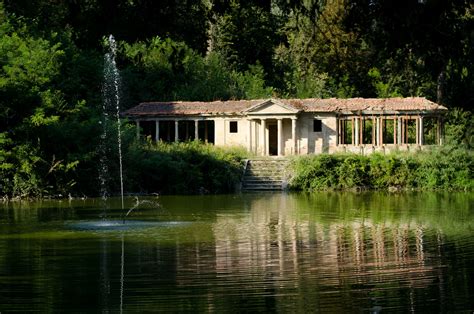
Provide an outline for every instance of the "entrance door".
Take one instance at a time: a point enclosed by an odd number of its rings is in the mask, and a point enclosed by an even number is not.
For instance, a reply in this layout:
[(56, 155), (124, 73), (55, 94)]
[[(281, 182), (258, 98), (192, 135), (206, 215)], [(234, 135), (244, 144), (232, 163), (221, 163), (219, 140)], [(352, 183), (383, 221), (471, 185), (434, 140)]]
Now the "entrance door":
[(278, 154), (278, 135), (277, 124), (270, 124), (268, 125), (269, 135), (269, 155), (270, 155), (274, 156)]

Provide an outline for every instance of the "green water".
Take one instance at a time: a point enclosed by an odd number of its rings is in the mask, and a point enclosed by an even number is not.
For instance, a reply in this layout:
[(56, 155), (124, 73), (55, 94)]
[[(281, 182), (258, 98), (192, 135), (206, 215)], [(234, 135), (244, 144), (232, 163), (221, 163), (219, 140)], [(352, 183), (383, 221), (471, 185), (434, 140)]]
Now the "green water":
[[(474, 193), (409, 193), (403, 194), (363, 193), (273, 194), (269, 193), (214, 196), (162, 196), (158, 198), (140, 198), (141, 203), (131, 214), (124, 226), (119, 224), (121, 213), (119, 199), (113, 199), (105, 203), (98, 199), (0, 204), (0, 312), (25, 311), (58, 312), (353, 312), (472, 312), (474, 308)], [(126, 200), (126, 208), (134, 206), (137, 200), (130, 198)]]

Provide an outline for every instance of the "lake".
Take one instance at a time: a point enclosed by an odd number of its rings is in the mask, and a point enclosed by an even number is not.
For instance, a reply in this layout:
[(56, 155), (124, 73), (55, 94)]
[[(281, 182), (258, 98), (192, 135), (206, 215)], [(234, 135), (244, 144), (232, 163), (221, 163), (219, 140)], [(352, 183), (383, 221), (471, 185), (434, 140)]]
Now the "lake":
[(126, 209), (136, 206), (122, 225), (120, 199), (110, 199), (105, 202), (100, 199), (0, 203), (0, 314), (13, 311), (70, 312), (376, 312), (473, 312), (474, 305), (474, 193), (387, 193), (377, 192), (357, 193), (328, 192), (311, 194), (295, 193), (270, 193), (199, 196), (170, 196), (126, 198)]

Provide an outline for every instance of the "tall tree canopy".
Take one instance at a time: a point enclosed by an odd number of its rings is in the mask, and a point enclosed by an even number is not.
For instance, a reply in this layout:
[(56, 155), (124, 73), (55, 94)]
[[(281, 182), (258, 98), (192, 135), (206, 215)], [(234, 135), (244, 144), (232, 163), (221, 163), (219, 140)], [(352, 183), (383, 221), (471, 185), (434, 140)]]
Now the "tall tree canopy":
[(122, 110), (143, 101), (172, 100), (203, 100), (280, 97), (362, 97), (423, 96), (452, 108), (459, 107), (465, 110), (452, 110), (452, 117), (460, 124), (447, 135), (460, 143), (472, 147), (472, 108), (474, 104), (474, 4), (467, 0), (232, 0), (104, 0), (0, 0), (0, 194), (29, 195), (67, 193), (93, 193), (97, 190), (90, 180), (97, 173), (100, 124), (102, 76), (104, 40), (111, 33), (118, 39), (118, 63), (122, 76)]

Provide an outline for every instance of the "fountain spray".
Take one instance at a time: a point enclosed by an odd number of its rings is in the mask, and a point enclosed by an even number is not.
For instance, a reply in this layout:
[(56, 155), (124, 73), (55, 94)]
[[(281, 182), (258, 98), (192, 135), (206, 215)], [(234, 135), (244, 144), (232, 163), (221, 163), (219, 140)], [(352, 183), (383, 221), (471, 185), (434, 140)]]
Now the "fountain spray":
[[(104, 114), (106, 120), (108, 115), (107, 110), (108, 107), (113, 107), (115, 110), (115, 114), (117, 122), (117, 139), (118, 143), (119, 165), (120, 186), (121, 196), (121, 208), (124, 212), (124, 199), (123, 176), (122, 151), (121, 126), (120, 115), (120, 95), (119, 91), (120, 83), (120, 75), (115, 61), (117, 47), (116, 42), (112, 34), (108, 37), (109, 51), (105, 56), (104, 73), (105, 84), (104, 85)], [(103, 128), (106, 128), (105, 124)]]

